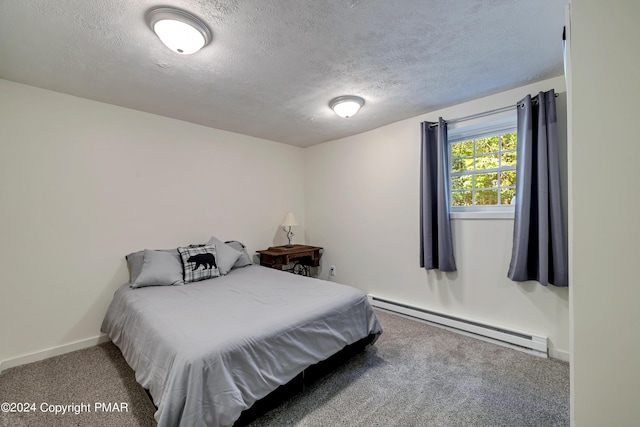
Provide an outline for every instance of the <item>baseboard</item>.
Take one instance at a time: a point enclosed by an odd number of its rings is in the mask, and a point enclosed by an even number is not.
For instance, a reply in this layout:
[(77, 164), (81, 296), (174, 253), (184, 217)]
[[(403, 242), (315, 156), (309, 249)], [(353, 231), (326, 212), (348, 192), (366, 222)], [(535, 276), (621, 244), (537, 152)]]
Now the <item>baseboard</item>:
[(570, 354), (568, 351), (560, 350), (554, 348), (550, 348), (549, 351), (549, 356), (552, 358), (560, 360), (567, 362), (570, 362)]
[(78, 350), (94, 346), (103, 343), (107, 342), (110, 340), (106, 335), (102, 334), (101, 335), (63, 345), (50, 348), (40, 351), (24, 355), (14, 358), (0, 361), (0, 373), (5, 370), (14, 367), (42, 360), (67, 353)]

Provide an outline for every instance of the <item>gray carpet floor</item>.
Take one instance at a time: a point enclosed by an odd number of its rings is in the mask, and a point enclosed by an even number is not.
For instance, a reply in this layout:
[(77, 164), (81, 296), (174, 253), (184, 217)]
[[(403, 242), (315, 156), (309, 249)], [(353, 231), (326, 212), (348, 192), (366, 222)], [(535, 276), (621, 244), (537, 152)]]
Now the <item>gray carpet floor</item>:
[[(296, 387), (253, 419), (244, 420), (249, 427), (273, 426), (506, 426), (569, 426), (569, 366), (565, 362), (541, 358), (498, 346), (394, 315), (378, 311), (384, 332), (378, 341), (325, 375), (306, 381), (304, 386)], [(34, 402), (38, 411), (27, 413), (0, 413), (0, 426), (153, 426), (155, 409), (144, 391), (135, 381), (133, 373), (113, 344), (108, 343), (30, 364), (9, 369), (0, 374), (0, 402)], [(80, 413), (54, 414), (41, 412), (42, 403), (63, 405), (88, 403), (90, 408)], [(127, 412), (95, 412), (94, 402), (126, 402)]]

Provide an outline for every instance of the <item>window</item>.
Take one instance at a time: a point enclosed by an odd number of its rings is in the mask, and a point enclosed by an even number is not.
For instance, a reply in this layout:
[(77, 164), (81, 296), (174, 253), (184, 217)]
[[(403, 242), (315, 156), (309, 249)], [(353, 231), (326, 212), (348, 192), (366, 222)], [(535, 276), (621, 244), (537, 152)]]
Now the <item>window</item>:
[(456, 129), (449, 131), (451, 200), (451, 212), (480, 211), (513, 211), (512, 201), (514, 201), (516, 180), (516, 155), (517, 135), (514, 123), (510, 120), (506, 123), (494, 123), (477, 126)]

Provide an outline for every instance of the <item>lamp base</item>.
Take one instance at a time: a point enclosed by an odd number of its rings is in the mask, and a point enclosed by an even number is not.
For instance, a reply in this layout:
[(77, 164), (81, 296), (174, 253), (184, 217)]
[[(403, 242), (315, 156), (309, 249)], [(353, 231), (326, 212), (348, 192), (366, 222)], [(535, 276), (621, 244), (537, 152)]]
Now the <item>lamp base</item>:
[(287, 229), (283, 227), (283, 230), (286, 232), (288, 240), (288, 244), (284, 246), (287, 247), (289, 248), (294, 246), (291, 244), (292, 239), (295, 234), (291, 231), (291, 226), (288, 226), (288, 231)]

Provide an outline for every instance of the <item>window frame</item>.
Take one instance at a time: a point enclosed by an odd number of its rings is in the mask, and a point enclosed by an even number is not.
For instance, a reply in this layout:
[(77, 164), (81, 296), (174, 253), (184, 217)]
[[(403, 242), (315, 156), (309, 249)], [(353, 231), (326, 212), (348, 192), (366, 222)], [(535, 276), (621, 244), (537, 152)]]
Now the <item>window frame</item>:
[(515, 150), (502, 150), (502, 140), (496, 152), (481, 153), (481, 156), (477, 155), (475, 142), (473, 149), (473, 156), (459, 157), (455, 158), (473, 158), (475, 163), (476, 159), (482, 156), (494, 154), (498, 156), (499, 164), (497, 168), (474, 170), (471, 174), (469, 171), (453, 172), (453, 161), (454, 157), (452, 151), (453, 144), (466, 141), (495, 136), (499, 136), (510, 133), (517, 133), (517, 117), (514, 111), (510, 114), (482, 120), (475, 120), (471, 124), (451, 126), (447, 136), (449, 187), (449, 205), (451, 218), (485, 218), (506, 219), (513, 218), (515, 209), (513, 205), (485, 205), (453, 206), (453, 194), (458, 191), (453, 191), (453, 178), (460, 176), (472, 176), (474, 183), (471, 190), (474, 204), (476, 199), (475, 176), (483, 174), (496, 173), (498, 180), (498, 186), (484, 189), (479, 191), (494, 189), (498, 191), (498, 200), (500, 200), (500, 190), (504, 188), (515, 188), (515, 185), (502, 187), (499, 185), (500, 173), (506, 171), (516, 170), (516, 166), (500, 166), (502, 153), (517, 152), (517, 145)]

